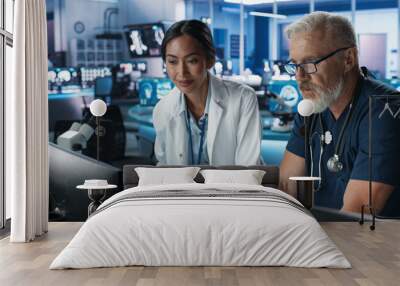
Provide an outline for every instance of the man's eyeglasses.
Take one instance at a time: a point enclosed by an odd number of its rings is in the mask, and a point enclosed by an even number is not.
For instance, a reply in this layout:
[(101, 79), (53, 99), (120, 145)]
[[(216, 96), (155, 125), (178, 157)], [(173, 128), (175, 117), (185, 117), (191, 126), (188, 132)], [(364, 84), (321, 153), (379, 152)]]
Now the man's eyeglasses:
[(343, 47), (345, 48), (340, 48), (321, 58), (314, 61), (306, 62), (307, 63), (296, 64), (292, 62), (289, 62), (284, 65), (284, 67), (286, 71), (289, 75), (295, 75), (298, 68), (301, 68), (304, 72), (306, 74), (312, 74), (317, 72), (317, 64), (331, 57), (341, 51), (346, 50), (353, 47)]

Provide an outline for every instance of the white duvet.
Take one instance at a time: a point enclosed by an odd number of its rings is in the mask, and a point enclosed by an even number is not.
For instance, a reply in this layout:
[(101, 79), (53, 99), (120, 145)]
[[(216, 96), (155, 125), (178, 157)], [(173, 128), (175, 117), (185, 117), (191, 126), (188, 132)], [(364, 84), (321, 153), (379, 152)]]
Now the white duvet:
[[(50, 269), (106, 267), (136, 265), (155, 266), (278, 266), (351, 268), (350, 264), (313, 217), (307, 212), (296, 206), (299, 202), (279, 190), (260, 186), (231, 184), (180, 184), (172, 185), (131, 188), (115, 195), (107, 200), (99, 207), (98, 212), (87, 220), (72, 240), (50, 265)], [(219, 191), (264, 191), (282, 198), (282, 200), (256, 198), (252, 197), (193, 197), (187, 196), (167, 198), (146, 198), (117, 201), (120, 199), (139, 192), (176, 190), (206, 192), (211, 189)], [(285, 199), (293, 204), (284, 203)]]

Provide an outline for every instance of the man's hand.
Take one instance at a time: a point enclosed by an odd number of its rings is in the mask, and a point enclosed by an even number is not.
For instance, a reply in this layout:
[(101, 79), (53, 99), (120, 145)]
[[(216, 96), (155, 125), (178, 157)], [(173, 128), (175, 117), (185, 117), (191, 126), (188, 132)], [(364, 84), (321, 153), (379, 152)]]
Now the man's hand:
[(289, 180), (289, 177), (294, 176), (305, 176), (305, 162), (304, 158), (296, 155), (286, 150), (282, 161), (280, 165), (279, 184), (279, 189), (293, 196), (293, 197), (297, 197), (297, 187), (295, 182)]
[[(362, 180), (350, 180), (347, 186), (343, 199), (343, 205), (342, 210), (349, 212), (361, 212), (362, 205), (369, 205), (369, 182)], [(386, 202), (394, 188), (393, 186), (378, 182), (372, 182), (372, 204), (377, 214), (384, 208)]]

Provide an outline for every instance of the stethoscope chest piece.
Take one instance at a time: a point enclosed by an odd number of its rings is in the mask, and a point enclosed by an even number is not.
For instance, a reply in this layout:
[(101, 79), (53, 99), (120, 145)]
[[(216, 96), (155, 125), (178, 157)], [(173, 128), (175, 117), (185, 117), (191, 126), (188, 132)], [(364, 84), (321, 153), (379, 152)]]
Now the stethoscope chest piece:
[(327, 162), (327, 167), (329, 171), (336, 173), (342, 171), (343, 167), (343, 163), (340, 162), (339, 157), (337, 154), (334, 154)]

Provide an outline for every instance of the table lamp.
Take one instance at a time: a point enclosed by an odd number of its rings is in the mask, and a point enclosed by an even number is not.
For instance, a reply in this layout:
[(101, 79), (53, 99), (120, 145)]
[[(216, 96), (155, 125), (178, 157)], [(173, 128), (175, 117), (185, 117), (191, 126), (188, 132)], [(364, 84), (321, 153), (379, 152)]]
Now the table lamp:
[(96, 120), (96, 127), (95, 132), (97, 140), (97, 160), (100, 160), (100, 148), (99, 144), (100, 136), (104, 136), (105, 132), (105, 129), (101, 127), (100, 122), (100, 117), (104, 115), (105, 114), (107, 110), (107, 106), (105, 102), (104, 101), (100, 99), (96, 99), (91, 102), (90, 107), (90, 111), (93, 116), (95, 116)]
[(310, 116), (314, 113), (315, 109), (314, 104), (311, 100), (307, 99), (303, 99), (303, 100), (299, 102), (297, 109), (298, 109), (298, 113), (304, 118), (304, 128), (305, 148), (305, 153), (306, 171), (307, 175), (309, 171), (309, 166), (307, 158), (308, 158), (309, 149), (309, 132), (308, 127), (309, 129), (309, 124), (308, 120)]

